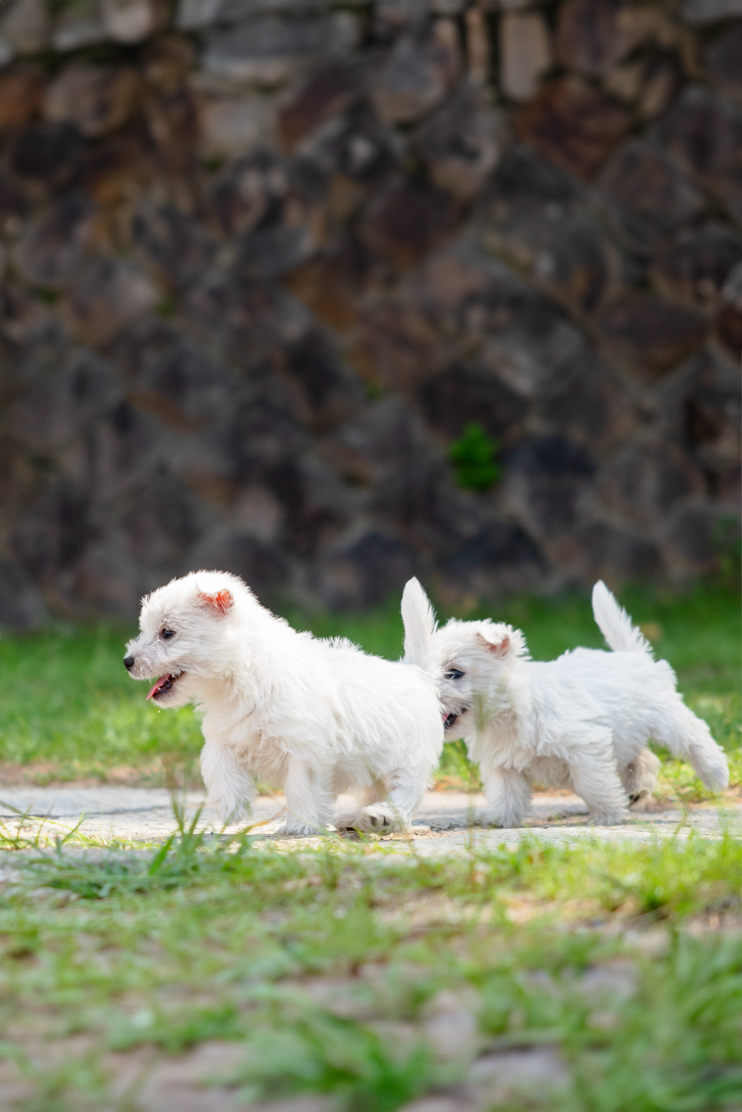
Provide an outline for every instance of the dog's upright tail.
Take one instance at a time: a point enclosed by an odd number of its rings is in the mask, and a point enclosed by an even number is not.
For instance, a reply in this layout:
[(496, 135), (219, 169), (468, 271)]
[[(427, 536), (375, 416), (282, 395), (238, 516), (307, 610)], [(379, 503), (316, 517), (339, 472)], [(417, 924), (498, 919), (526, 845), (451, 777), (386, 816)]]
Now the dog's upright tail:
[(627, 612), (618, 603), (613, 595), (602, 581), (598, 581), (593, 588), (592, 603), (594, 618), (611, 650), (615, 652), (641, 652), (652, 656), (653, 652), (651, 646), (639, 629), (635, 626)]
[(401, 610), (404, 627), (404, 661), (420, 666), (424, 665), (430, 641), (437, 627), (436, 617), (431, 604), (418, 579), (413, 577), (405, 584), (401, 604)]

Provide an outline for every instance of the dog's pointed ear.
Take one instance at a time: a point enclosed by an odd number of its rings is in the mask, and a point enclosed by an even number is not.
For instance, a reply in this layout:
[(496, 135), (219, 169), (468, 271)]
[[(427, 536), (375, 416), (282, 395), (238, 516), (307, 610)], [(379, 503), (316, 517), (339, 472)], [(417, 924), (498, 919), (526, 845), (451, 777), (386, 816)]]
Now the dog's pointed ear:
[(506, 656), (511, 647), (511, 640), (508, 632), (503, 635), (493, 633), (493, 640), (488, 639), (482, 632), (478, 631), (476, 636), (482, 647), (495, 656), (501, 658)]
[(230, 611), (234, 603), (234, 599), (232, 594), (228, 589), (224, 589), (212, 594), (202, 591), (198, 592), (198, 600), (205, 609), (217, 616), (224, 616)]

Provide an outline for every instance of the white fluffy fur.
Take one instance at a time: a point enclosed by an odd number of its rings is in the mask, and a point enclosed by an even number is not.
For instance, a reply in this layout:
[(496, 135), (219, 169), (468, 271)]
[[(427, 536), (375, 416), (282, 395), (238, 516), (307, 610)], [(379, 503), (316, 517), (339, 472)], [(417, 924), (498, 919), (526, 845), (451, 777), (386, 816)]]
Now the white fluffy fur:
[[(254, 776), (284, 786), (288, 813), (285, 833), (308, 834), (325, 830), (332, 821), (333, 800), (339, 791), (363, 789), (367, 805), (345, 822), (367, 831), (405, 829), (424, 793), (441, 752), (444, 728), (433, 678), (414, 665), (369, 656), (346, 640), (325, 641), (295, 630), (264, 608), (241, 580), (224, 572), (201, 571), (172, 581), (142, 600), (139, 636), (127, 645), (127, 664), (134, 679), (174, 676), (173, 686), (154, 697), (158, 706), (175, 708), (193, 702), (202, 714), (204, 740), (200, 765), (211, 803), (224, 822), (238, 818), (254, 797)], [(166, 640), (163, 630), (174, 631)]]
[(577, 648), (548, 663), (531, 662), (522, 632), (502, 623), (450, 621), (439, 630), (427, 597), (416, 579), (405, 587), (402, 608), (406, 632), (406, 653), (436, 677), (446, 717), (446, 738), (465, 738), (471, 758), (479, 763), (487, 801), (486, 821), (502, 827), (520, 826), (529, 809), (532, 781), (572, 788), (587, 803), (592, 823), (612, 824), (625, 818), (628, 802), (651, 792), (657, 777), (658, 759), (645, 747), (650, 738), (688, 760), (707, 787), (721, 790), (728, 784), (728, 761), (705, 724), (684, 705), (670, 664), (653, 659), (651, 647), (602, 581), (593, 590), (593, 614), (612, 652)]

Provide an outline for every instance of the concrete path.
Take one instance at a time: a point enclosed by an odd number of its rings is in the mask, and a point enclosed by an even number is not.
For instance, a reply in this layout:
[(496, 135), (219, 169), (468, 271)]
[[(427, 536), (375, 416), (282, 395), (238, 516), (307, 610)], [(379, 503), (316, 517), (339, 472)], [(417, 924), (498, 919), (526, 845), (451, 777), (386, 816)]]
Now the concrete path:
[[(588, 827), (587, 810), (580, 798), (565, 792), (535, 794), (528, 826), (512, 830), (493, 830), (471, 825), (473, 814), (485, 804), (482, 796), (441, 790), (427, 794), (415, 821), (412, 836), (394, 836), (382, 840), (392, 848), (402, 849), (413, 843), (416, 851), (434, 855), (467, 845), (472, 836), (481, 845), (513, 844), (529, 832), (551, 842), (568, 842), (587, 836), (613, 840), (646, 839), (670, 835), (679, 829), (682, 837), (693, 829), (708, 837), (716, 837), (725, 826), (742, 833), (742, 802), (735, 800), (722, 809), (707, 804), (695, 805), (685, 813), (675, 805), (667, 805), (669, 809), (633, 812), (626, 823), (612, 827)], [(142, 842), (160, 841), (175, 829), (171, 799), (167, 790), (108, 786), (0, 787), (0, 819), (13, 829), (19, 811), (46, 820), (45, 830), (51, 839), (80, 823), (79, 832), (105, 844), (115, 839)], [(258, 797), (251, 822), (262, 824), (254, 829), (255, 834), (272, 841), (283, 822), (283, 798)], [(203, 793), (190, 791), (185, 798), (186, 815), (190, 818), (203, 803)], [(204, 806), (200, 822), (206, 829), (220, 830), (215, 814)], [(320, 839), (281, 838), (281, 845), (319, 844)], [(339, 800), (340, 809), (346, 810), (350, 800)], [(243, 824), (227, 828), (232, 832), (245, 828)]]

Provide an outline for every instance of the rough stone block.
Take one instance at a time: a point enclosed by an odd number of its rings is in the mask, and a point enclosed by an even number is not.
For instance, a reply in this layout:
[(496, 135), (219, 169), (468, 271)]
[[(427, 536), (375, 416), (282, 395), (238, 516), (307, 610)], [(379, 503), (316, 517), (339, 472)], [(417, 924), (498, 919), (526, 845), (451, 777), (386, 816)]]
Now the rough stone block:
[(363, 400), (363, 392), (360, 382), (343, 366), (338, 352), (334, 349), (327, 336), (318, 329), (312, 329), (286, 350), (281, 369), (286, 376), (300, 388), (307, 422), (316, 432), (320, 432), (348, 417), (352, 408)]
[(229, 30), (214, 31), (207, 37), (203, 61), (206, 71), (223, 78), (269, 85), (279, 83), (296, 75), (296, 66), (316, 62), (323, 58), (349, 52), (357, 43), (359, 36), (359, 26), (355, 16), (347, 12), (339, 12), (321, 19), (284, 21), (269, 17), (258, 19)]
[(440, 250), (425, 260), (405, 281), (403, 289), (410, 303), (418, 307), (430, 324), (450, 341), (463, 336), (470, 351), (480, 345), (492, 335), (508, 327), (526, 308), (529, 302), (529, 290), (510, 268), (479, 250), (466, 235), (452, 245)]
[(286, 582), (289, 569), (285, 555), (278, 546), (264, 542), (248, 534), (224, 531), (221, 535), (209, 536), (195, 551), (188, 562), (188, 570), (197, 570), (203, 567), (216, 567), (240, 576), (247, 583), (259, 592), (264, 592), (270, 597), (271, 592), (280, 589)]
[(548, 540), (569, 533), (577, 527), (584, 512), (584, 504), (589, 495), (595, 470), (595, 464), (590, 454), (581, 446), (559, 436), (541, 436), (527, 441), (512, 451), (506, 459), (506, 474), (503, 483), (503, 498), (506, 507), (532, 537)]
[(523, 311), (518, 314), (513, 324), (498, 335), (488, 337), (479, 359), (514, 391), (527, 400), (536, 397), (552, 380), (561, 377), (573, 363), (585, 354), (585, 338), (552, 304), (539, 297), (533, 297)]
[(135, 620), (143, 594), (160, 584), (153, 583), (142, 566), (126, 555), (118, 544), (102, 542), (91, 545), (74, 565), (62, 569), (54, 585), (56, 597), (68, 615), (83, 619), (102, 614), (130, 621)]
[(707, 332), (707, 322), (700, 313), (673, 303), (666, 302), (656, 297), (634, 293), (627, 293), (605, 307), (599, 318), (599, 324), (608, 344), (625, 363), (630, 372), (654, 376), (663, 373), (700, 346)]
[(190, 438), (174, 459), (173, 469), (194, 491), (208, 500), (224, 504), (234, 501), (241, 487), (248, 483), (262, 480), (268, 472), (298, 455), (307, 445), (307, 433), (292, 414), (283, 390), (283, 399), (236, 397), (233, 413), (198, 435)]
[(376, 0), (374, 7), (374, 28), (377, 35), (382, 39), (389, 39), (407, 31), (424, 25), (427, 21), (430, 11), (430, 0)]
[[(667, 539), (672, 555), (684, 563), (687, 570), (697, 574), (712, 574), (719, 571), (719, 558), (722, 554), (720, 542), (728, 531), (725, 527), (730, 517), (721, 508), (709, 505), (689, 508), (682, 512), (668, 532)], [(735, 533), (739, 538), (739, 526)]]
[(708, 47), (705, 54), (706, 66), (711, 76), (723, 92), (739, 100), (742, 96), (742, 21), (734, 24)]
[(404, 469), (389, 474), (375, 488), (370, 506), (373, 516), (395, 530), (413, 549), (441, 559), (451, 555), (467, 540), (473, 538), (480, 530), (489, 505), (484, 499), (457, 487), (454, 482), (451, 468), (438, 451), (429, 451), (413, 459)]
[(500, 26), (500, 86), (503, 93), (511, 99), (518, 102), (530, 100), (536, 93), (542, 76), (550, 69), (552, 61), (550, 38), (544, 18), (540, 14), (511, 12), (502, 16)]
[(688, 457), (705, 478), (710, 494), (737, 512), (739, 507), (740, 460), (741, 456), (740, 429), (742, 414), (742, 386), (739, 373), (739, 360), (732, 363), (704, 351), (691, 359), (678, 375), (669, 379), (661, 391), (657, 402), (668, 437), (682, 445)]
[(533, 101), (517, 113), (515, 123), (520, 136), (552, 161), (585, 178), (592, 177), (609, 155), (628, 129), (630, 120), (625, 110), (598, 90), (573, 79), (561, 79), (547, 84)]
[(636, 423), (632, 402), (627, 386), (613, 368), (589, 352), (573, 362), (573, 366), (566, 366), (544, 393), (538, 411), (540, 419), (554, 431), (585, 445), (596, 455), (603, 455), (625, 439)]
[(408, 405), (399, 398), (391, 396), (377, 402), (343, 425), (322, 441), (320, 448), (321, 458), (350, 482), (367, 486), (396, 471), (404, 470), (423, 454), (431, 452), (431, 439), (419, 418)]
[(658, 37), (666, 47), (674, 37), (671, 23), (664, 20), (661, 11), (653, 7), (619, 3), (609, 0), (569, 0), (559, 8), (555, 41), (555, 49), (558, 62), (565, 67), (590, 77), (605, 77), (623, 59), (649, 38)]
[(268, 283), (240, 283), (233, 275), (212, 271), (188, 288), (177, 319), (179, 326), (218, 352), (234, 369), (246, 371), (258, 367), (284, 345), (295, 342), (304, 334), (310, 325), (309, 315), (301, 305), (279, 288)]
[(386, 61), (371, 83), (371, 96), (381, 119), (390, 124), (408, 123), (415, 121), (437, 104), (451, 87), (458, 70), (458, 58), (451, 46), (433, 36), (405, 35), (396, 42)]
[(39, 109), (43, 94), (43, 76), (40, 70), (31, 67), (14, 69), (0, 75), (0, 132), (23, 127)]
[(15, 403), (12, 412), (12, 428), (17, 438), (41, 455), (49, 456), (74, 440), (83, 429), (117, 401), (122, 390), (112, 367), (84, 349), (73, 349), (60, 363), (55, 362), (54, 367), (47, 367), (38, 373), (30, 390)]
[[(203, 534), (210, 514), (181, 481), (169, 474), (154, 474), (143, 490), (131, 499), (112, 532), (130, 558), (149, 571), (158, 571), (160, 576), (176, 575), (187, 566), (189, 552)], [(222, 566), (208, 564), (204, 566)]]
[(570, 577), (578, 576), (588, 583), (594, 583), (596, 579), (602, 578), (613, 584), (625, 581), (656, 581), (661, 579), (665, 568), (662, 552), (658, 544), (648, 539), (642, 534), (637, 534), (603, 521), (592, 521), (579, 527), (568, 538), (559, 538), (558, 542), (549, 546), (550, 555)]
[(44, 624), (47, 614), (41, 595), (21, 566), (16, 561), (0, 558), (0, 626), (20, 630), (28, 630), (37, 628)]
[(349, 237), (337, 247), (310, 261), (289, 276), (288, 285), (294, 295), (326, 325), (341, 332), (347, 331), (357, 325), (361, 296), (373, 280), (374, 264), (368, 251), (355, 238)]
[(103, 23), (108, 37), (114, 41), (125, 44), (132, 44), (144, 41), (163, 26), (167, 18), (167, 9), (161, 0), (102, 0), (102, 11)]
[(363, 608), (379, 603), (394, 592), (398, 592), (416, 569), (416, 557), (413, 551), (394, 535), (375, 529), (368, 529), (359, 536), (323, 556), (316, 575), (316, 591), (323, 603), (332, 609)]
[(145, 313), (155, 309), (160, 295), (150, 280), (129, 261), (112, 258), (101, 258), (92, 261), (76, 276), (68, 294), (67, 311), (73, 329), (82, 340), (93, 345), (104, 345), (109, 343), (123, 330)]
[(740, 167), (740, 152), (742, 148), (742, 109), (721, 99), (709, 90), (699, 86), (687, 87), (667, 114), (657, 125), (657, 134), (661, 143), (726, 204), (737, 221), (742, 221), (742, 171)]
[(742, 15), (742, 0), (682, 0), (681, 12), (685, 20), (694, 25), (702, 25), (737, 17)]
[(11, 155), (10, 164), (15, 173), (35, 185), (42, 185), (51, 190), (57, 190), (70, 182), (79, 166), (82, 153), (82, 141), (79, 131), (70, 124), (44, 123), (25, 128), (18, 137)]
[(34, 284), (46, 287), (61, 287), (73, 276), (92, 240), (95, 211), (90, 203), (79, 193), (69, 193), (57, 202), (48, 213), (32, 224), (19, 243), (15, 254), (16, 264), (21, 275)]
[(134, 242), (146, 264), (152, 269), (162, 283), (175, 288), (185, 287), (198, 278), (209, 265), (215, 253), (215, 245), (210, 237), (200, 225), (171, 206), (156, 209), (147, 205), (140, 208), (134, 218), (132, 229)]
[(604, 505), (632, 520), (652, 529), (682, 502), (695, 498), (703, 498), (706, 489), (702, 474), (690, 461), (679, 445), (669, 440), (642, 436), (626, 442), (600, 472), (596, 492)]
[(496, 598), (503, 594), (533, 589), (543, 582), (548, 569), (544, 557), (530, 536), (515, 522), (504, 520), (496, 520), (469, 539), (443, 563), (441, 572), (446, 582), (446, 589), (459, 594), (465, 590), (484, 598)]
[(473, 422), (480, 423), (491, 436), (510, 440), (523, 430), (518, 428), (529, 407), (522, 397), (513, 391), (486, 366), (473, 363), (459, 363), (426, 380), (418, 390), (418, 397), (423, 412), (428, 422), (452, 439), (461, 435), (467, 425)]
[(718, 315), (715, 322), (715, 331), (724, 348), (738, 364), (742, 361), (742, 312), (732, 304), (723, 308)]
[(363, 240), (370, 250), (380, 254), (401, 267), (409, 267), (454, 231), (459, 221), (459, 208), (452, 196), (432, 185), (413, 179), (409, 179), (383, 193), (365, 217), (361, 230)]
[(233, 163), (217, 178), (212, 190), (212, 208), (214, 220), (220, 232), (227, 236), (239, 235), (252, 229), (268, 214), (269, 210), (282, 203), (289, 191), (288, 169), (281, 158), (270, 150), (260, 150), (249, 156), (239, 159)]
[(69, 566), (95, 537), (95, 530), (91, 515), (90, 501), (84, 489), (62, 476), (51, 481), (41, 496), (27, 508), (18, 520), (10, 536), (11, 550), (24, 571), (38, 584), (48, 584), (59, 570)]
[(263, 145), (270, 145), (274, 133), (276, 108), (272, 99), (268, 96), (252, 95), (232, 97), (200, 96), (198, 100), (197, 109), (201, 154), (206, 157), (238, 157)]
[(61, 460), (64, 473), (77, 488), (84, 491), (101, 513), (119, 507), (121, 497), (129, 491), (141, 488), (157, 468), (161, 468), (175, 455), (173, 441), (167, 429), (151, 415), (137, 409), (128, 400), (122, 400), (86, 430), (86, 435), (75, 440), (65, 452)]
[(389, 299), (368, 309), (362, 315), (355, 346), (350, 353), (350, 360), (364, 379), (396, 391), (413, 388), (428, 374), (440, 367), (443, 357), (439, 335), (423, 316), (406, 305), (397, 305)]
[(632, 249), (639, 252), (650, 252), (685, 224), (698, 217), (705, 207), (705, 199), (662, 151), (641, 140), (631, 140), (622, 147), (602, 173), (599, 186), (603, 198), (610, 212)]
[(347, 112), (359, 99), (365, 88), (366, 67), (351, 61), (339, 61), (323, 67), (300, 86), (298, 90), (284, 103), (279, 115), (279, 129), (282, 143), (289, 151), (321, 125)]
[(5, 7), (0, 22), (0, 40), (4, 41), (12, 54), (23, 55), (36, 54), (48, 47), (51, 31), (51, 23), (47, 7), (42, 0), (15, 0)]
[(141, 92), (140, 82), (134, 70), (109, 67), (80, 65), (68, 67), (47, 90), (45, 101), (45, 114), (51, 121), (73, 123), (83, 135), (90, 138), (98, 137), (115, 129), (125, 122), (135, 108)]
[(706, 224), (686, 234), (675, 244), (658, 257), (652, 272), (658, 287), (670, 297), (676, 296), (693, 303), (710, 304), (717, 302), (728, 278), (736, 265), (742, 262), (742, 235), (728, 226), (716, 222)]
[(492, 108), (485, 97), (473, 90), (463, 89), (452, 97), (423, 124), (416, 134), (415, 144), (427, 165), (432, 179), (436, 185), (463, 199), (469, 199), (477, 193), (500, 159), (507, 133), (504, 118)]
[(80, 0), (80, 3), (65, 6), (55, 24), (52, 42), (55, 50), (62, 52), (72, 51), (104, 41), (107, 35), (101, 0)]

